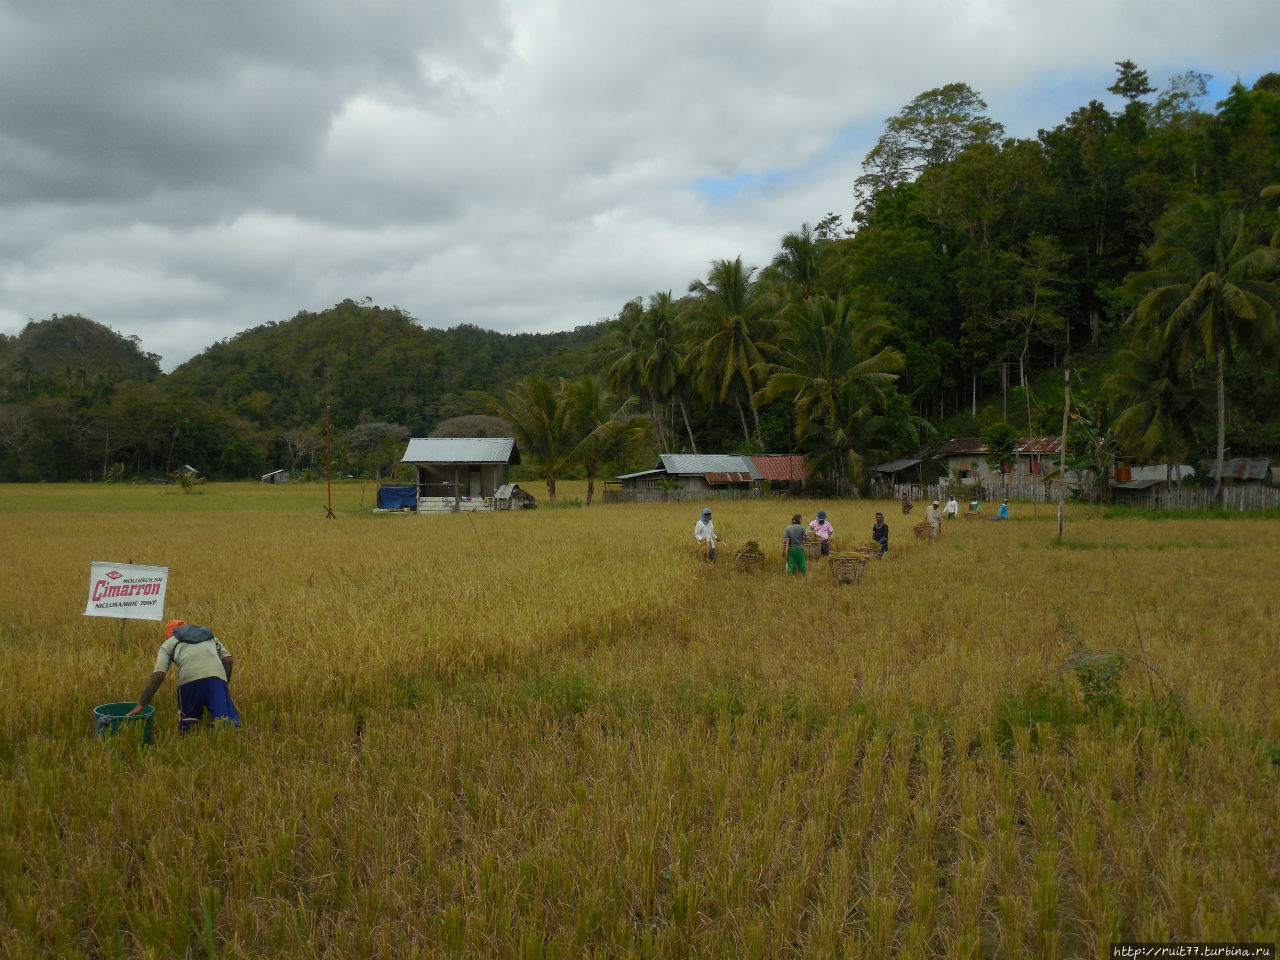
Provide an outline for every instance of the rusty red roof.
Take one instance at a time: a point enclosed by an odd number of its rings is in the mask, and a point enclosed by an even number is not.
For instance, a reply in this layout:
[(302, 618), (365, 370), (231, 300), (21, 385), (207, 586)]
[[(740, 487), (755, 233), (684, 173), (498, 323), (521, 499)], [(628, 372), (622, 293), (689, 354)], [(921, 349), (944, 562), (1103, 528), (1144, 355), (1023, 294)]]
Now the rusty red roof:
[[(1260, 458), (1225, 458), (1223, 462), (1223, 479), (1248, 480), (1266, 480), (1270, 464), (1269, 460)], [(1215, 473), (1216, 460), (1208, 459), (1200, 462), (1199, 472), (1202, 476), (1213, 478)]]
[(751, 459), (763, 479), (771, 481), (794, 482), (804, 482), (806, 478), (806, 458), (802, 455), (753, 455)]
[(749, 483), (752, 478), (750, 474), (745, 472), (709, 472), (704, 474), (707, 483), (711, 484), (732, 483)]

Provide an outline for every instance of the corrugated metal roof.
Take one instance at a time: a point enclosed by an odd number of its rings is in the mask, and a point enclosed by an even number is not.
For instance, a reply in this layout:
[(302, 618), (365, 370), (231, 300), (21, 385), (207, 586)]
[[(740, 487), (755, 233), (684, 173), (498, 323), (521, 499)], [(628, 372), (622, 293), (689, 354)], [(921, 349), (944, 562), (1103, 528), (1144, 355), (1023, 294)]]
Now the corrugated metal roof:
[(762, 479), (783, 482), (804, 482), (807, 476), (806, 459), (803, 455), (752, 455), (750, 459), (757, 469)]
[(1014, 454), (1042, 454), (1049, 455), (1061, 453), (1061, 439), (1058, 435), (1050, 437), (1043, 437), (1021, 438), (1014, 450)]
[[(955, 438), (936, 447), (931, 454), (935, 457), (984, 455), (990, 452), (989, 447), (979, 438)], [(1014, 455), (1045, 454), (1058, 454), (1061, 449), (1060, 437), (1053, 436), (1018, 438), (1013, 450)]]
[[(1269, 459), (1229, 458), (1223, 460), (1223, 479), (1248, 480), (1255, 480), (1264, 481), (1268, 479), (1269, 465)], [(1215, 470), (1216, 460), (1210, 459), (1200, 461), (1199, 473), (1210, 478), (1215, 477)]]
[(920, 459), (899, 459), (873, 467), (873, 472), (884, 473), (894, 473), (920, 463)]
[(750, 482), (752, 478), (749, 473), (743, 472), (728, 472), (722, 473), (710, 472), (704, 475), (708, 484), (743, 483)]
[(1112, 485), (1112, 490), (1132, 490), (1139, 491), (1146, 490), (1158, 485), (1164, 484), (1166, 481), (1160, 478), (1149, 478), (1129, 481)]
[(659, 468), (655, 468), (626, 474), (619, 475), (615, 478), (619, 481), (635, 479), (648, 476), (653, 476), (664, 475), (665, 471)]
[(955, 438), (934, 448), (933, 457), (939, 457), (963, 455), (980, 455), (988, 452), (987, 446), (983, 444), (980, 438)]
[(456, 464), (501, 463), (519, 464), (521, 460), (513, 438), (411, 438), (401, 461), (407, 463), (447, 463)]
[(660, 464), (669, 474), (686, 475), (695, 474), (747, 472), (754, 481), (763, 478), (749, 456), (736, 455), (660, 454)]

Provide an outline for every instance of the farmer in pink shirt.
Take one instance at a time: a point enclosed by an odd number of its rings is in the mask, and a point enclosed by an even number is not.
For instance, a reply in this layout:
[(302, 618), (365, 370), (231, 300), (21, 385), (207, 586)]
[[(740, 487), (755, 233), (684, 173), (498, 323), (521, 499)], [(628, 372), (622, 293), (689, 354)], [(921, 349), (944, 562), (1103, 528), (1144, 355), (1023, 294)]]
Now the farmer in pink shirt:
[(830, 544), (830, 539), (835, 529), (827, 519), (826, 510), (819, 510), (816, 519), (808, 525), (821, 542), (821, 556), (829, 556)]

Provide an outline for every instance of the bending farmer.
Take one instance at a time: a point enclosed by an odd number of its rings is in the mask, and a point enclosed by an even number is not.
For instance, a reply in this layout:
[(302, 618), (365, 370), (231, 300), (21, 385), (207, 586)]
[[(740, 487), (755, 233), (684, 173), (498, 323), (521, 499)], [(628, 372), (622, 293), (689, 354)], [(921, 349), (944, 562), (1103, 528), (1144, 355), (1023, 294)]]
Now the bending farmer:
[(189, 625), (178, 619), (165, 624), (165, 640), (160, 647), (153, 672), (129, 717), (140, 714), (161, 686), (171, 665), (178, 665), (178, 730), (182, 735), (200, 722), (207, 710), (214, 725), (228, 721), (235, 727), (241, 727), (240, 717), (230, 695), (228, 684), (232, 673), (233, 660), (230, 653), (207, 627)]

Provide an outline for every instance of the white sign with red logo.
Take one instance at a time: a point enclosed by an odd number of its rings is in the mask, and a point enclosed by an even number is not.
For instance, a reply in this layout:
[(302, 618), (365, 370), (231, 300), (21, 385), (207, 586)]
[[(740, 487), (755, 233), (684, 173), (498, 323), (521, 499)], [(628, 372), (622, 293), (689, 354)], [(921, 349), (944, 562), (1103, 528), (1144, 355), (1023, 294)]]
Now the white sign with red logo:
[(90, 562), (89, 594), (84, 615), (127, 619), (162, 620), (169, 568), (165, 567), (130, 564)]

